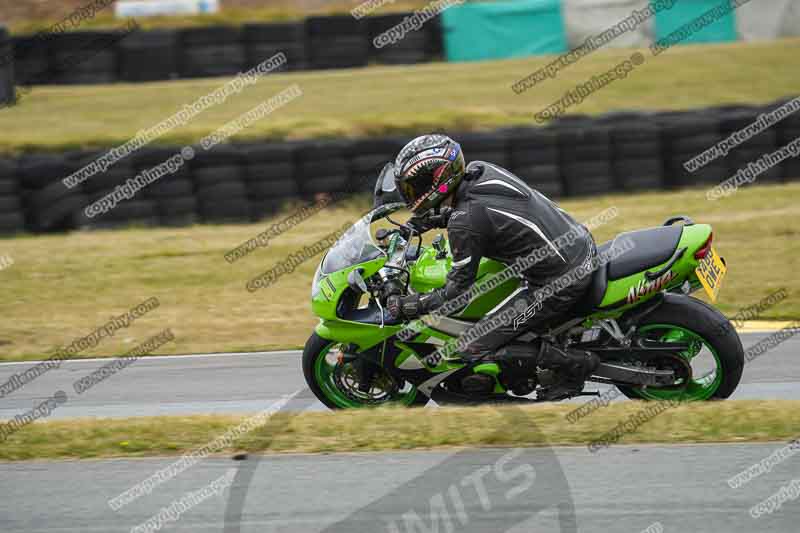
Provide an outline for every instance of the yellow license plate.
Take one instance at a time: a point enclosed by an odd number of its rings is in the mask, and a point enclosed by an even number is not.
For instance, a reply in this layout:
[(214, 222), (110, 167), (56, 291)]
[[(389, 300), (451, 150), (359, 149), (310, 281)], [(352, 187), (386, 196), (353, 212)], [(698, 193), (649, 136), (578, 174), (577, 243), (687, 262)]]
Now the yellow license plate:
[(700, 262), (695, 271), (706, 292), (714, 303), (716, 301), (720, 287), (727, 271), (727, 268), (721, 257), (716, 252), (712, 245), (706, 255)]

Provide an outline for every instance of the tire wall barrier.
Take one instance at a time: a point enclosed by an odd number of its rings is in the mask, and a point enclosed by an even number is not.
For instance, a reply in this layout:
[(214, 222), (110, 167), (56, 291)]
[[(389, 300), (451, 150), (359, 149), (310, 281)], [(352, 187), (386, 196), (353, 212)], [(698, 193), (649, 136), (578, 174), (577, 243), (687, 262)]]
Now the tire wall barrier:
[(12, 57), (12, 46), (10, 37), (5, 27), (0, 26), (0, 108), (13, 105), (15, 101), (15, 91), (14, 68)]
[[(370, 192), (384, 163), (393, 159), (412, 134), (405, 136), (336, 140), (314, 140), (220, 145), (207, 153), (197, 146), (195, 157), (176, 172), (162, 177), (104, 214), (88, 218), (84, 208), (108, 194), (142, 171), (150, 169), (178, 153), (180, 147), (146, 147), (70, 189), (61, 181), (104, 153), (100, 150), (58, 153), (27, 153), (13, 158), (0, 156), (0, 234), (125, 226), (130, 224), (180, 226), (194, 223), (253, 222), (273, 214), (289, 201), (313, 201), (322, 195)], [(545, 127), (515, 127), (486, 132), (444, 131), (460, 142), (468, 161), (488, 161), (506, 167), (546, 195), (557, 198), (634, 191), (700, 187), (699, 193), (735, 175), (738, 170), (800, 138), (800, 98), (779, 101), (765, 106), (730, 106), (680, 112), (617, 112), (596, 117), (568, 116)], [(759, 117), (790, 101), (798, 110), (690, 173), (683, 164), (723, 139), (757, 121)], [(757, 175), (755, 184), (800, 181), (800, 157), (791, 157)]]
[(136, 26), (123, 31), (80, 31), (43, 35), (16, 35), (11, 38), (18, 85), (85, 84), (118, 82), (139, 82), (202, 77), (231, 76), (256, 65), (280, 51), (285, 53), (288, 60), (283, 70), (301, 70), (363, 67), (371, 63), (388, 64), (412, 64), (442, 59), (441, 27), (436, 19), (392, 45), (376, 49), (373, 45), (373, 38), (402, 21), (410, 13), (400, 13), (357, 20), (349, 15), (311, 17), (299, 22), (245, 24), (240, 27), (218, 25), (170, 30), (142, 30)]
[[(239, 27), (215, 26), (160, 30), (132, 30), (121, 36), (119, 31), (80, 31), (42, 35), (34, 34), (12, 36), (17, 84), (24, 85), (158, 81), (170, 79), (233, 75), (254, 66), (281, 50), (288, 56), (287, 70), (351, 68), (372, 64), (414, 64), (443, 59), (470, 60), (517, 57), (549, 53), (561, 53), (579, 46), (589, 37), (599, 35), (637, 11), (643, 11), (652, 0), (520, 0), (516, 2), (472, 2), (450, 7), (396, 42), (376, 49), (373, 40), (414, 13), (377, 15), (356, 19), (349, 14), (311, 17), (296, 22), (254, 23)], [(800, 4), (795, 0), (760, 0), (745, 4), (691, 42), (749, 41), (800, 36)], [(694, 0), (677, 4), (608, 42), (609, 47), (646, 47), (676, 27), (720, 3), (716, 0)]]

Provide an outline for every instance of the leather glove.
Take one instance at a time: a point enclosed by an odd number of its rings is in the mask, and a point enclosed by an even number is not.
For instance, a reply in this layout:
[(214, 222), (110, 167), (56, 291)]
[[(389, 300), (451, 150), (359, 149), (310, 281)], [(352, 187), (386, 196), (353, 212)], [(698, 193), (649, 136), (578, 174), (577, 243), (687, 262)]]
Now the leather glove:
[(420, 234), (435, 228), (446, 228), (450, 216), (453, 210), (451, 207), (441, 207), (438, 211), (433, 208), (420, 215), (414, 215), (408, 220), (407, 224), (415, 229)]
[(393, 295), (388, 297), (386, 303), (387, 309), (390, 315), (394, 319), (399, 319), (401, 318), (409, 320), (413, 319), (421, 315), (420, 294), (414, 294), (404, 297)]

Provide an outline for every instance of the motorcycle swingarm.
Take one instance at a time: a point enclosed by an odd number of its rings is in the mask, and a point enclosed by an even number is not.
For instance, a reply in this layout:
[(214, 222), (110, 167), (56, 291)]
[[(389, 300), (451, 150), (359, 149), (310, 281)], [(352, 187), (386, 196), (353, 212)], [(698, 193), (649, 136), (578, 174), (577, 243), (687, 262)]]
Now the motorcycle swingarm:
[(685, 351), (691, 348), (690, 344), (681, 342), (663, 342), (640, 338), (633, 341), (630, 346), (580, 346), (580, 348), (590, 351), (598, 355), (602, 360), (611, 361), (623, 359), (636, 359), (644, 361), (667, 354), (671, 355)]
[(603, 381), (609, 381), (615, 383), (630, 385), (640, 385), (663, 386), (664, 382), (674, 378), (675, 373), (671, 370), (651, 370), (616, 364), (607, 362), (602, 362), (594, 372), (592, 377), (603, 378)]

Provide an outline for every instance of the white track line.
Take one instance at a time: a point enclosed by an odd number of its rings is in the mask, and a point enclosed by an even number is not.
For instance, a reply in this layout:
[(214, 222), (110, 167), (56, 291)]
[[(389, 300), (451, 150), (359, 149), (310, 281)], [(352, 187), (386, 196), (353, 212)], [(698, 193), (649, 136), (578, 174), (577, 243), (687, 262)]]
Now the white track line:
[[(143, 356), (141, 360), (158, 360), (180, 358), (184, 358), (188, 359), (195, 358), (224, 357), (246, 356), (283, 355), (299, 355), (303, 350), (296, 350), (265, 351), (259, 352), (239, 352), (196, 354), (183, 354), (165, 355)], [(106, 356), (108, 357), (79, 359), (66, 359), (62, 362), (71, 363), (94, 362), (108, 361), (113, 358), (119, 356)], [(23, 365), (34, 365), (44, 361), (38, 360), (27, 360), (29, 361), (9, 362), (0, 362), (0, 367), (4, 366)], [(740, 334), (761, 334), (773, 332), (778, 330), (764, 329), (766, 330), (752, 330), (746, 331), (736, 330)]]
[[(303, 351), (299, 350), (285, 350), (281, 351), (257, 352), (241, 352), (219, 353), (195, 354), (184, 354), (164, 355), (144, 356), (139, 359), (143, 361), (171, 359), (172, 360), (202, 358), (220, 357), (253, 356), (298, 355)], [(117, 356), (109, 356), (100, 358), (91, 358), (65, 359), (61, 362), (68, 363), (107, 362)], [(6, 362), (0, 363), (0, 367), (4, 366), (23, 365), (34, 365), (45, 361), (37, 360), (26, 360), (28, 361)]]

